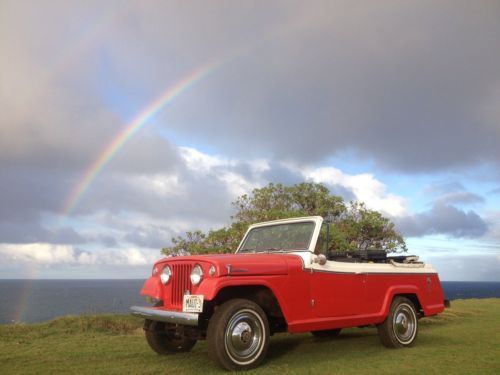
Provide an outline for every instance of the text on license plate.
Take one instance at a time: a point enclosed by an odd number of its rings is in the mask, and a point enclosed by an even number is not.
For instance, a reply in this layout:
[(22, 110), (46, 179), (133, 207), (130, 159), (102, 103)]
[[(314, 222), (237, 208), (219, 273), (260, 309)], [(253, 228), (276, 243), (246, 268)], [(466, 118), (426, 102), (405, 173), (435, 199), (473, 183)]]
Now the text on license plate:
[(203, 310), (203, 304), (204, 296), (202, 295), (184, 295), (183, 302), (183, 311), (186, 312), (202, 312)]

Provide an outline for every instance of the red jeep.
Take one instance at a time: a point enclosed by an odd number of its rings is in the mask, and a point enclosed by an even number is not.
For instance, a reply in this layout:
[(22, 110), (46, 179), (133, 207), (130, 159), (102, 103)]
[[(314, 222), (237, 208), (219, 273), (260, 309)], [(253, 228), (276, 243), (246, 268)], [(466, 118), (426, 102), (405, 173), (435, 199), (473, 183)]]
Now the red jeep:
[(250, 226), (235, 254), (171, 257), (160, 260), (154, 265), (151, 277), (145, 283), (140, 293), (158, 301), (155, 307), (131, 307), (133, 315), (144, 318), (146, 339), (152, 349), (161, 354), (189, 351), (199, 339), (207, 339), (209, 355), (220, 365), (228, 370), (241, 370), (258, 366), (265, 358), (271, 335), (277, 332), (297, 333), (310, 331), (313, 335), (322, 337), (338, 335), (342, 328), (370, 325), (377, 325), (381, 341), (385, 346), (398, 348), (413, 345), (417, 335), (419, 318), (438, 314), (444, 310), (445, 302), (438, 274), (432, 267), (421, 262), (414, 256), (400, 256), (388, 257), (384, 251), (328, 252), (330, 224), (323, 223), (323, 218), (317, 216), (265, 222)]

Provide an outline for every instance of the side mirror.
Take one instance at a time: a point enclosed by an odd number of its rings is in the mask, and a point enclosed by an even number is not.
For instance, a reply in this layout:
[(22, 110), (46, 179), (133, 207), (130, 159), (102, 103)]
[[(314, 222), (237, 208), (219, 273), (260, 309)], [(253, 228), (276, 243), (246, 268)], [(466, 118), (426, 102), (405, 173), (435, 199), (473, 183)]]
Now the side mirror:
[(325, 255), (324, 254), (320, 254), (314, 259), (314, 263), (319, 263), (317, 264), (322, 265), (326, 264), (327, 259)]

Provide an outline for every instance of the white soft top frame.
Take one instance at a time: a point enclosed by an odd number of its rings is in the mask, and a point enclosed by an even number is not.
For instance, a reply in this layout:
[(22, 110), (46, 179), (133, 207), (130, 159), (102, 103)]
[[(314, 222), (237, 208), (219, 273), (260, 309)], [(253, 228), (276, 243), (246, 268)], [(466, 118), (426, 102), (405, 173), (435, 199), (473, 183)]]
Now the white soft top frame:
[(438, 273), (430, 264), (420, 263), (400, 263), (393, 261), (389, 263), (374, 263), (364, 262), (354, 263), (329, 260), (323, 265), (318, 264), (318, 255), (314, 254), (314, 251), (324, 219), (320, 216), (310, 216), (306, 217), (300, 217), (263, 222), (250, 225), (238, 247), (237, 252), (239, 251), (248, 233), (254, 228), (284, 224), (302, 222), (314, 222), (315, 226), (308, 250), (291, 252), (287, 253), (297, 255), (302, 259), (304, 269), (308, 269), (314, 271), (349, 274), (428, 274)]

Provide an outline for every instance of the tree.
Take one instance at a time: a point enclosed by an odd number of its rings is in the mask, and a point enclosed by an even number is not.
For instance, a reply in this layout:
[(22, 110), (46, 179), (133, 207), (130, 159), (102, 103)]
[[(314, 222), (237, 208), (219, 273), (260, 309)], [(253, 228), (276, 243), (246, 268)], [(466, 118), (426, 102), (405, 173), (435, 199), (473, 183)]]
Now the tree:
[(365, 204), (360, 202), (353, 202), (345, 203), (341, 197), (330, 194), (328, 188), (321, 184), (315, 183), (301, 183), (291, 186), (271, 183), (264, 187), (253, 190), (251, 195), (243, 195), (237, 198), (232, 204), (236, 212), (231, 218), (232, 222), (229, 226), (216, 230), (211, 230), (206, 234), (201, 231), (187, 232), (185, 236), (179, 236), (172, 239), (172, 246), (163, 248), (161, 252), (167, 255), (222, 253), (234, 252), (249, 225), (256, 222), (295, 217), (315, 215), (328, 217), (330, 224), (330, 239), (327, 251), (338, 251), (382, 249), (388, 252), (397, 252), (406, 251), (406, 245), (404, 239), (397, 231), (394, 224), (380, 213), (366, 208)]

